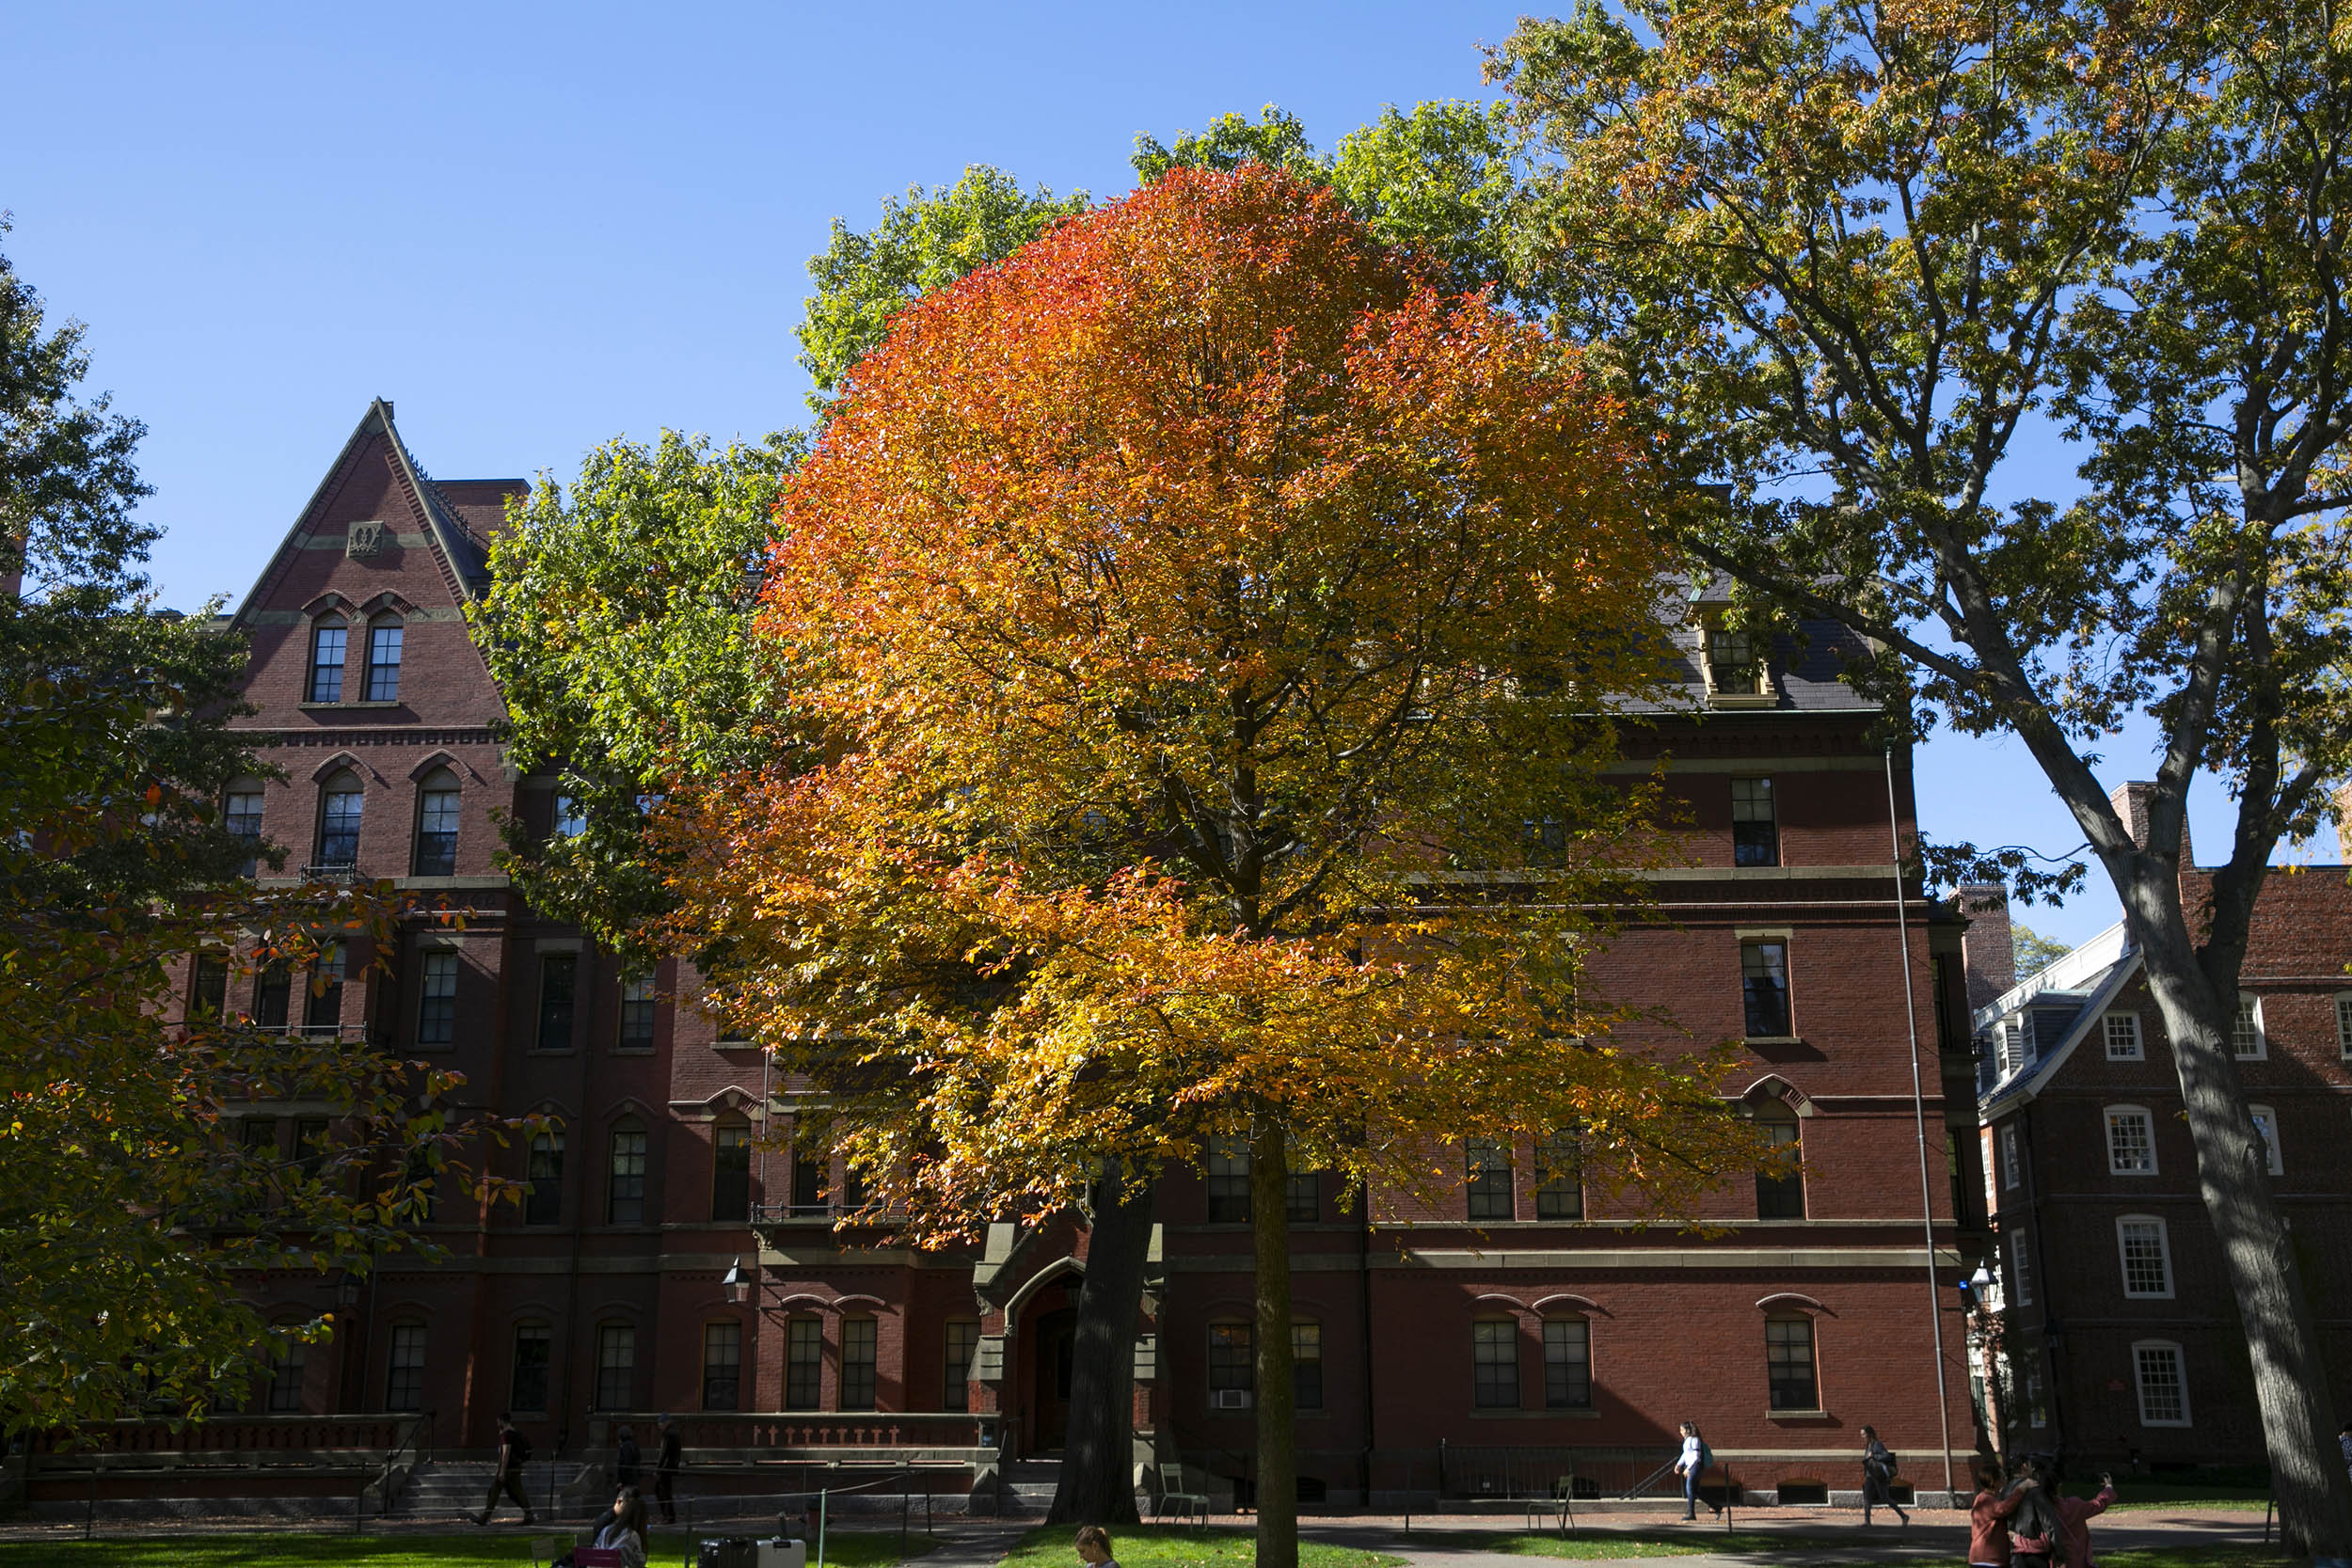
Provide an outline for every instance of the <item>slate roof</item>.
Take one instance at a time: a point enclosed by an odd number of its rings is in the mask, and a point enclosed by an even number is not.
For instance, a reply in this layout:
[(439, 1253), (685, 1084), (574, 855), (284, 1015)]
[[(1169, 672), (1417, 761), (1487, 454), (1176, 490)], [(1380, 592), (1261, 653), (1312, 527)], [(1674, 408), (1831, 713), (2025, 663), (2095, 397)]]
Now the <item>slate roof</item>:
[(2024, 1062), (2004, 1071), (1995, 1050), (1985, 1053), (1979, 1082), (1979, 1119), (1988, 1123), (2033, 1099), (2063, 1067), (2076, 1047), (2097, 1030), (2110, 1003), (2140, 970), (2142, 959), (2120, 922), (2016, 985), (1971, 1016), (1975, 1031), (1981, 1037), (2012, 1021), (2029, 1024)]

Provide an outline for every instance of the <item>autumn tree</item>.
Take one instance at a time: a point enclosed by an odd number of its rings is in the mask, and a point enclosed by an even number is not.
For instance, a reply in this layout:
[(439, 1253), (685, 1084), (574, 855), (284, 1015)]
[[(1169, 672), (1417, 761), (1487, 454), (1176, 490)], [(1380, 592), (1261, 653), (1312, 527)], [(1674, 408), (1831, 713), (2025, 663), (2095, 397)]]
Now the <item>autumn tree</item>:
[(965, 1236), (979, 1220), (1087, 1209), (1094, 1225), (1074, 1365), (1069, 1458), (1101, 1479), (1081, 1517), (1131, 1516), (1126, 1400), (1152, 1178), (1222, 1137), (1248, 1140), (1256, 1247), (1260, 1562), (1295, 1563), (1285, 1176), (1293, 1166), (1333, 1171), (1368, 1199), (1434, 1191), (1466, 1104), (1499, 1136), (1579, 1136), (1588, 1181), (1671, 1211), (1756, 1152), (1712, 1090), (1712, 1059), (1666, 1060), (1609, 1043), (1620, 1009), (1578, 978), (1644, 860), (1654, 792), (1614, 786), (1613, 702), (1655, 685), (1658, 554), (1645, 511), (1646, 455), (1567, 348), (1376, 240), (1330, 191), (1252, 163), (1226, 172), (1180, 168), (900, 311), (882, 347), (859, 365), (784, 499), (757, 633), (830, 744), (824, 764), (677, 789), (661, 814), (685, 927), (734, 954), (739, 1005), (784, 1067), (831, 1101), (849, 1154), (918, 1237)]
[[(153, 1412), (183, 1418), (236, 1397), (293, 1343), (330, 1332), (326, 1307), (290, 1326), (265, 1321), (239, 1283), (246, 1270), (365, 1270), (378, 1253), (401, 1248), (425, 1184), (459, 1180), (451, 1159), (478, 1130), (453, 1126), (446, 1105), (454, 1079), (387, 1057), (364, 1041), (260, 1031), (227, 1006), (230, 979), (262, 965), (324, 979), (350, 948), (384, 932), (389, 904), (367, 890), (254, 886), (244, 865), (283, 858), (228, 831), (221, 796), (232, 778), (267, 772), (231, 726), (246, 651), (198, 619), (157, 610), (142, 569), (157, 531), (136, 518), (139, 424), (76, 392), (88, 369), (79, 324), (50, 326), (39, 296), (0, 259), (0, 529), (13, 579), (0, 601), (0, 1435)], [(295, 1101), (339, 1108), (332, 1130), (292, 1156), (238, 1135), (243, 1108)]]
[[(2312, 1307), (2230, 1051), (2249, 919), (2278, 846), (2318, 829), (2352, 759), (2345, 607), (2352, 341), (2344, 270), (2352, 78), (2343, 17), (2328, 7), (2185, 3), (2131, 8), (2058, 0), (1970, 8), (1640, 0), (1523, 25), (1494, 59), (1523, 125), (1547, 143), (1545, 235), (1581, 286), (1569, 313), (1606, 346), (1596, 372), (1658, 411), (1661, 446), (1687, 481), (1728, 485), (1726, 505), (1692, 504), (1688, 549), (1745, 585), (1756, 610), (1836, 618), (1893, 655), (1857, 679), (1966, 733), (2015, 733), (2070, 811), (2112, 885), (2170, 1038), (2205, 1199), (2238, 1300), (2288, 1539), (2323, 1557), (2352, 1556), (2352, 1504)], [(2092, 772), (2114, 732), (2136, 713), (2158, 731), (2144, 834), (2135, 836)], [(2186, 798), (2201, 771), (2217, 778), (2233, 801), (2231, 837), (2193, 907), (2184, 902)], [(2076, 483), (2023, 453), (2020, 435), (2041, 427), (2074, 444)], [(2042, 891), (2049, 876), (1979, 862)]]

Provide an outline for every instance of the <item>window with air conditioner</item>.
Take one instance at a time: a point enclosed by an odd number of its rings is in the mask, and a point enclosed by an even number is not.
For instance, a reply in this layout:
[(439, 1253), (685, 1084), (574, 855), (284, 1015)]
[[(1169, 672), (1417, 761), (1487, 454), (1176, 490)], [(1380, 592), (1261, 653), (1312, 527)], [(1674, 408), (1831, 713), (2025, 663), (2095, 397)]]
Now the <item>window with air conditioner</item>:
[(1250, 1409), (1254, 1392), (1254, 1341), (1251, 1324), (1242, 1322), (1213, 1323), (1208, 1326), (1207, 1363), (1209, 1405), (1212, 1410), (1228, 1411)]

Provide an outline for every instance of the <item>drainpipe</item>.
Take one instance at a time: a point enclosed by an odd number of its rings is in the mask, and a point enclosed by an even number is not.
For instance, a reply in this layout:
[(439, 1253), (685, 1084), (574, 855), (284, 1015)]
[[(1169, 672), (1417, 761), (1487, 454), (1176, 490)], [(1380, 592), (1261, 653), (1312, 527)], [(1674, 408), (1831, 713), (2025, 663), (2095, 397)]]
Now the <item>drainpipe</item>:
[(1935, 1237), (1915, 1005), (1908, 945), (1906, 902), (1890, 742), (1883, 752), (1889, 815), (1895, 900), (1909, 1040), (1909, 1059), (1913, 1087), (1919, 1169), (1929, 1308), (1933, 1338), (1935, 1384), (1939, 1414), (1938, 1449), (1942, 1456), (1947, 1500), (1956, 1489), (1952, 1464), (1944, 1341), (1935, 1269)]
[[(1369, 1275), (1369, 1237), (1373, 1222), (1370, 1211), (1370, 1184), (1367, 1179), (1362, 1190), (1362, 1210), (1359, 1230), (1359, 1265), (1363, 1387), (1365, 1402), (1365, 1437), (1362, 1506), (1368, 1510), (1372, 1507), (1375, 1454), (1376, 1450), (1376, 1405), (1375, 1392), (1375, 1364), (1372, 1296)], [(1406, 1505), (1409, 1513), (1409, 1497)]]

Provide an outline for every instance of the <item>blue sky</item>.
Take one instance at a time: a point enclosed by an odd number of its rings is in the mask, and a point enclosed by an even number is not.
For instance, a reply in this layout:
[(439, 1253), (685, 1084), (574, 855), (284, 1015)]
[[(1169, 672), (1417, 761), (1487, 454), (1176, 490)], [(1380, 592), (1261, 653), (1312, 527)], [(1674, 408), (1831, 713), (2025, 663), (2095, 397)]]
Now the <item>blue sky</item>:
[[(40, 6), (20, 0), (6, 11), (11, 64), (0, 198), (16, 221), (5, 249), (57, 313), (88, 322), (94, 384), (148, 424), (149, 514), (168, 530), (154, 564), (168, 603), (244, 592), (373, 395), (395, 400), (403, 431), (427, 468), (448, 478), (566, 473), (596, 440), (673, 427), (753, 435), (804, 418), (794, 339), (810, 256), (837, 214), (863, 228), (883, 195), (985, 162), (1055, 189), (1123, 190), (1134, 138), (1279, 102), (1326, 146), (1388, 103), (1479, 95), (1480, 43), (1503, 40), (1524, 4), (1329, 4), (751, 6)], [(1938, 740), (1920, 756), (1921, 812), (1932, 835), (2061, 849), (2080, 839), (2016, 743)], [(2097, 877), (2091, 895), (2029, 923), (2076, 941), (2116, 918)], [(2200, 840), (2226, 843), (2226, 804), (2208, 787), (2193, 818)], [(2145, 776), (2145, 747), (2117, 744), (2103, 777)]]

